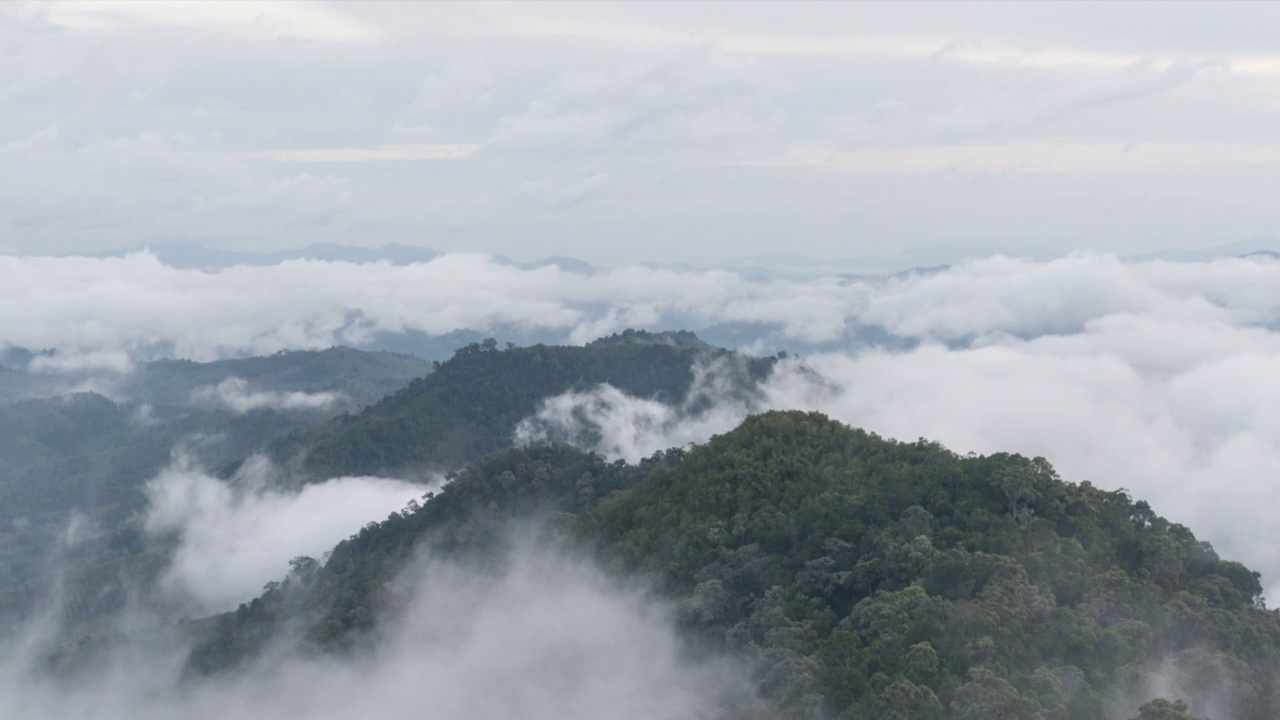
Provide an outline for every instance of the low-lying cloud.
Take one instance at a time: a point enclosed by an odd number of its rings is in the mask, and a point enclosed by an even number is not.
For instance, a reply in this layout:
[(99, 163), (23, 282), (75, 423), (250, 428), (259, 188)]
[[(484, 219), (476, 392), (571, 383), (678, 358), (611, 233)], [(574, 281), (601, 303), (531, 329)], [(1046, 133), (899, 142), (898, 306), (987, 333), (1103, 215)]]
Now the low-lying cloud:
[[(1269, 599), (1280, 599), (1280, 519), (1264, 509), (1280, 506), (1280, 378), (1280, 352), (1271, 333), (1254, 328), (1230, 328), (1215, 322), (1157, 330), (1161, 320), (1131, 320), (1092, 324), (1080, 335), (1022, 340), (1008, 336), (979, 347), (954, 349), (935, 342), (907, 351), (876, 350), (859, 353), (834, 353), (781, 362), (765, 385), (763, 397), (748, 403), (728, 394), (700, 413), (632, 397), (608, 387), (551, 398), (521, 429), (543, 428), (542, 437), (574, 441), (611, 456), (634, 459), (660, 448), (699, 441), (729, 429), (750, 412), (767, 408), (819, 410), (850, 424), (900, 439), (929, 438), (961, 453), (1016, 452), (1047, 457), (1067, 480), (1091, 482), (1106, 489), (1123, 488), (1214, 544), (1219, 553), (1261, 571)], [(1146, 343), (1163, 340), (1166, 351)]]
[(229, 377), (215, 385), (200, 388), (192, 393), (192, 400), (198, 402), (211, 403), (241, 414), (260, 409), (270, 409), (286, 411), (322, 410), (330, 407), (343, 398), (343, 394), (336, 392), (270, 391), (253, 391), (246, 380), (234, 377)]
[(669, 613), (636, 589), (620, 587), (595, 568), (546, 549), (516, 549), (506, 571), (492, 572), (427, 557), (401, 579), (408, 589), (406, 605), (385, 623), (369, 650), (352, 655), (322, 656), (277, 652), (238, 673), (180, 681), (185, 648), (181, 644), (153, 646), (137, 635), (99, 658), (88, 671), (68, 678), (45, 672), (26, 655), (0, 660), (0, 716), (38, 720), (91, 717), (100, 720), (146, 720), (181, 717), (196, 720), (245, 720), (287, 718), (335, 720), (357, 717), (477, 720), (588, 718), (711, 718), (725, 701), (750, 701), (743, 681), (727, 663), (686, 659)]
[(146, 486), (149, 505), (145, 526), (149, 533), (178, 539), (172, 562), (162, 579), (162, 589), (191, 604), (196, 614), (226, 611), (259, 595), (266, 583), (284, 578), (292, 558), (302, 555), (317, 557), (370, 521), (380, 521), (434, 487), (390, 479), (349, 477), (334, 479), (290, 491), (273, 480), (278, 471), (259, 456), (248, 461), (231, 481), (218, 480), (181, 455)]
[[(403, 265), (297, 260), (266, 267), (237, 266), (214, 272), (172, 269), (146, 253), (111, 259), (1, 256), (0, 342), (93, 358), (142, 357), (157, 353), (200, 359), (345, 343), (362, 346), (405, 332), (436, 336), (463, 329), (495, 333), (514, 328), (576, 343), (628, 327), (692, 329), (715, 341), (758, 352), (801, 351), (822, 382), (784, 362), (758, 399), (716, 393), (709, 374), (698, 385), (720, 401), (674, 408), (600, 388), (551, 400), (520, 429), (524, 440), (571, 439), (631, 460), (663, 447), (696, 441), (727, 429), (748, 412), (767, 407), (813, 408), (890, 437), (938, 439), (959, 452), (1012, 451), (1048, 457), (1066, 478), (1126, 489), (1236, 558), (1263, 570), (1272, 599), (1280, 595), (1280, 521), (1259, 509), (1280, 504), (1280, 380), (1280, 262), (1265, 256), (1198, 262), (1123, 262), (1111, 255), (1078, 254), (1043, 263), (996, 256), (936, 271), (877, 278), (832, 275), (751, 280), (735, 272), (630, 266), (592, 273), (568, 272), (553, 266), (524, 269), (476, 255), (446, 255), (428, 262)], [(221, 393), (243, 408), (264, 401), (247, 388), (228, 385)]]
[(411, 333), (434, 337), (461, 330), (500, 334), (514, 330), (578, 344), (628, 327), (698, 329), (756, 349), (825, 350), (855, 347), (887, 338), (903, 343), (979, 344), (1008, 334), (1022, 338), (1083, 333), (1090, 325), (1135, 319), (1176, 332), (1181, 326), (1261, 329), (1266, 345), (1276, 341), (1268, 329), (1280, 321), (1280, 262), (1266, 259), (1227, 259), (1203, 263), (1126, 263), (1107, 255), (1075, 255), (1044, 263), (997, 257), (963, 263), (944, 271), (875, 278), (839, 275), (837, 268), (814, 269), (814, 276), (749, 279), (735, 272), (629, 266), (591, 273), (571, 272), (552, 265), (527, 270), (480, 255), (444, 255), (428, 262), (406, 264), (293, 260), (270, 266), (235, 266), (214, 272), (170, 268), (148, 253), (117, 258), (0, 256), (0, 274), (9, 280), (0, 289), (0, 343), (60, 351), (46, 368), (127, 367), (126, 360), (168, 355), (199, 360), (336, 345), (375, 346), (381, 338)]
[(591, 449), (611, 457), (636, 462), (660, 450), (702, 441), (714, 434), (730, 430), (748, 414), (762, 409), (761, 398), (754, 393), (744, 393), (735, 371), (740, 370), (730, 361), (722, 359), (694, 366), (694, 378), (687, 396), (679, 404), (671, 405), (655, 400), (633, 397), (607, 384), (584, 391), (571, 392), (546, 399), (535, 414), (521, 421), (515, 431), (515, 442), (522, 445), (552, 442), (566, 442)]

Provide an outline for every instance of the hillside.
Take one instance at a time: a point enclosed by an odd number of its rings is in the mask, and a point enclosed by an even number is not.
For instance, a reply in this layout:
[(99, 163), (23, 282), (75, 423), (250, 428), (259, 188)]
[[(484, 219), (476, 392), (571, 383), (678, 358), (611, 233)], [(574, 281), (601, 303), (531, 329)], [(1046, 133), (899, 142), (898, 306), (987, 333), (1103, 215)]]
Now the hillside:
[(1238, 563), (1223, 560), (1184, 527), (1168, 522), (1125, 494), (1062, 481), (1046, 461), (1013, 455), (959, 456), (931, 442), (892, 442), (814, 414), (775, 412), (750, 418), (735, 430), (689, 451), (671, 450), (632, 466), (561, 446), (507, 450), (473, 465), (436, 495), (338, 544), (324, 565), (300, 560), (290, 578), (240, 610), (195, 624), (204, 639), (191, 658), (193, 672), (211, 672), (252, 655), (287, 625), (303, 622), (305, 644), (319, 648), (348, 647), (397, 606), (390, 583), (418, 549), (439, 556), (492, 558), (504, 552), (502, 527), (515, 518), (542, 517), (554, 537), (589, 548), (603, 565), (621, 577), (644, 577), (657, 594), (676, 605), (691, 652), (727, 654), (748, 663), (768, 717), (1093, 719), (1131, 717), (1158, 694), (1169, 698), (1141, 709), (1141, 718), (1186, 718), (1188, 712), (1238, 720), (1280, 717), (1280, 617), (1261, 607), (1259, 576)]
[(734, 357), (746, 366), (748, 382), (762, 380), (773, 366), (775, 358), (749, 358), (704, 344), (691, 333), (651, 333), (631, 330), (581, 346), (500, 347), (491, 340), (466, 346), (431, 373), (356, 415), (343, 416), (319, 428), (309, 429), (278, 440), (273, 446), (277, 458), (303, 452), (305, 471), (316, 477), (375, 474), (419, 466), (450, 469), (511, 445), (517, 422), (533, 414), (542, 400), (572, 390), (585, 390), (605, 382), (633, 396), (676, 402), (684, 398), (694, 378), (695, 361)]
[[(172, 461), (175, 452), (184, 452), (204, 467), (215, 468), (238, 462), (275, 436), (325, 420), (342, 411), (356, 410), (430, 371), (430, 366), (411, 356), (333, 348), (322, 351), (295, 351), (264, 357), (198, 363), (182, 359), (143, 363), (132, 373), (109, 383), (112, 396), (83, 392), (0, 404), (0, 608), (0, 627), (40, 603), (52, 584), (65, 582), (69, 595), (95, 598), (90, 604), (70, 603), (73, 619), (110, 608), (122, 602), (120, 575), (137, 578), (136, 565), (149, 573), (163, 566), (163, 558), (149, 552), (138, 525), (145, 508), (144, 485)], [(47, 376), (21, 369), (33, 356), (11, 353), (20, 369), (8, 371), (20, 380)]]

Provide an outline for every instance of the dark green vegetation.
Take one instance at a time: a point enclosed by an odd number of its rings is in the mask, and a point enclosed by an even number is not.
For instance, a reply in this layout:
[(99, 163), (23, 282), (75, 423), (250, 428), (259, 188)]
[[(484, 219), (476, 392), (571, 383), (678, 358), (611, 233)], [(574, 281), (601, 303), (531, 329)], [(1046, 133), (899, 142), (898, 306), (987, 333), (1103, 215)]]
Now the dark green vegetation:
[[(682, 402), (690, 389), (698, 360), (734, 362), (742, 392), (750, 392), (777, 360), (748, 358), (705, 344), (690, 332), (650, 333), (630, 330), (583, 346), (505, 347), (490, 339), (465, 346), (436, 368), (413, 357), (340, 348), (207, 363), (167, 360), (145, 364), (119, 382), (116, 391), (129, 400), (116, 403), (100, 395), (82, 394), (0, 405), (0, 457), (7, 463), (0, 477), (0, 506), (0, 621), (20, 615), (47, 593), (50, 568), (77, 567), (70, 582), (68, 614), (74, 619), (100, 614), (123, 603), (125, 580), (144, 585), (166, 562), (163, 553), (152, 552), (136, 521), (143, 513), (143, 487), (182, 447), (199, 465), (227, 476), (249, 455), (263, 448), (293, 471), (284, 476), (291, 483), (381, 472), (408, 475), (419, 469), (452, 469), (513, 444), (516, 423), (535, 412), (543, 399), (570, 390), (586, 390), (605, 382), (636, 396)], [(288, 411), (264, 407), (236, 413), (207, 399), (208, 391), (230, 376), (245, 381), (248, 391), (338, 393), (340, 399), (329, 407)], [(73, 512), (82, 515), (77, 542), (67, 544), (61, 537)], [(6, 362), (14, 368), (30, 362), (34, 355), (9, 351)]]
[[(439, 494), (367, 528), (336, 547), (323, 565), (301, 558), (288, 579), (237, 611), (198, 623), (203, 640), (191, 658), (193, 672), (211, 672), (251, 655), (285, 626), (302, 627), (306, 645), (315, 648), (351, 647), (404, 600), (392, 581), (421, 548), (438, 557), (499, 558), (510, 520), (542, 517), (544, 530), (574, 547), (585, 544), (612, 573), (647, 579), (659, 596), (675, 603), (692, 652), (723, 652), (747, 661), (763, 701), (762, 716), (977, 720), (1078, 720), (1138, 716), (1143, 720), (1188, 719), (1192, 714), (1248, 720), (1280, 718), (1280, 616), (1261, 607), (1259, 577), (1125, 494), (1060, 480), (1046, 461), (1013, 455), (959, 456), (931, 442), (891, 442), (812, 413), (774, 412), (750, 418), (737, 429), (689, 451), (669, 450), (634, 466), (560, 446), (508, 450), (489, 457), (462, 473)], [(1146, 702), (1155, 674), (1192, 703)]]
[(745, 365), (744, 392), (770, 372), (775, 358), (749, 358), (704, 344), (690, 332), (654, 333), (630, 330), (583, 346), (500, 347), (492, 340), (465, 346), (430, 375), (358, 414), (340, 417), (323, 426), (299, 432), (278, 441), (273, 448), (278, 459), (303, 451), (305, 471), (313, 477), (373, 474), (416, 467), (453, 468), (511, 445), (518, 422), (536, 412), (541, 400), (572, 390), (587, 390), (604, 382), (633, 396), (678, 402), (685, 398), (694, 379), (694, 361), (730, 357)]
[[(200, 363), (168, 360), (144, 364), (133, 373), (113, 381), (111, 391), (119, 400), (88, 392), (0, 404), (0, 623), (23, 613), (46, 594), (53, 569), (75, 568), (68, 578), (68, 611), (73, 618), (90, 616), (119, 605), (124, 599), (119, 577), (144, 577), (163, 566), (164, 558), (149, 552), (137, 522), (144, 509), (144, 484), (170, 462), (175, 449), (179, 447), (210, 469), (236, 463), (260, 448), (269, 438), (365, 405), (430, 371), (430, 366), (413, 357), (336, 348), (324, 351), (281, 353), (267, 357)], [(332, 406), (296, 409), (259, 407), (239, 412), (212, 399), (208, 390), (229, 378), (243, 379), (245, 392), (337, 392)], [(10, 351), (6, 358), (29, 362), (33, 355)], [(23, 379), (32, 374), (9, 368), (9, 374)]]

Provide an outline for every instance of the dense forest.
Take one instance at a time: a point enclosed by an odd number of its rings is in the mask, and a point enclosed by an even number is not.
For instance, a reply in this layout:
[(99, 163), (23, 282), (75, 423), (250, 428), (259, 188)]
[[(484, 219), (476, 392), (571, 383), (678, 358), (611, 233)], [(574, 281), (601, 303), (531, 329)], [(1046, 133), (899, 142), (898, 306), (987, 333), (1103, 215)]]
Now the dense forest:
[[(516, 423), (534, 413), (543, 400), (563, 392), (608, 383), (637, 396), (679, 403), (688, 393), (698, 362), (717, 360), (738, 364), (741, 392), (749, 392), (770, 372), (776, 358), (755, 358), (708, 345), (686, 331), (655, 333), (629, 330), (580, 346), (501, 346), (493, 338), (468, 344), (443, 363), (429, 364), (411, 356), (336, 348), (203, 363), (172, 359), (146, 363), (118, 382), (115, 400), (92, 392), (0, 404), (0, 456), (7, 460), (0, 487), (0, 629), (46, 600), (55, 581), (65, 584), (69, 622), (111, 613), (122, 606), (128, 593), (144, 593), (166, 562), (166, 547), (141, 531), (146, 483), (171, 462), (175, 448), (191, 454), (196, 464), (229, 478), (246, 459), (264, 449), (287, 469), (276, 481), (298, 485), (341, 475), (391, 474), (412, 475), (415, 469), (449, 470), (513, 444)], [(333, 406), (296, 409), (262, 406), (240, 412), (200, 398), (230, 376), (242, 380), (251, 391), (332, 393)], [(83, 537), (71, 546), (59, 539), (74, 516)], [(22, 368), (35, 355), (10, 352), (9, 366)]]
[(1046, 460), (1015, 455), (960, 456), (930, 441), (893, 442), (815, 414), (771, 411), (692, 449), (672, 449), (633, 465), (563, 446), (508, 449), (472, 465), (439, 492), (348, 538), (321, 561), (298, 557), (290, 576), (235, 612), (188, 624), (201, 639), (190, 659), (190, 673), (219, 672), (255, 654), (287, 628), (303, 628), (301, 644), (318, 651), (354, 648), (401, 600), (392, 581), (419, 551), (492, 565), (508, 550), (510, 522), (538, 517), (543, 534), (566, 547), (585, 548), (617, 577), (642, 578), (656, 596), (674, 605), (690, 653), (736, 657), (749, 666), (760, 701), (729, 713), (740, 717), (998, 720), (1182, 719), (1200, 716), (1249, 720), (1280, 718), (1280, 617), (1263, 607), (1258, 573), (1218, 556), (1186, 528), (1167, 521), (1127, 494), (1061, 480)]
[[(36, 354), (9, 349), (5, 352), (6, 376), (14, 386), (38, 396), (0, 404), (0, 629), (47, 600), (52, 585), (63, 584), (69, 619), (85, 618), (122, 606), (126, 584), (142, 582), (164, 567), (166, 558), (139, 527), (146, 510), (145, 486), (181, 451), (199, 465), (213, 469), (236, 465), (276, 436), (323, 421), (344, 410), (357, 410), (432, 370), (429, 364), (411, 356), (337, 348), (320, 351), (281, 352), (270, 356), (199, 363), (186, 360), (163, 360), (141, 364), (130, 374), (117, 377), (72, 377), (75, 382), (97, 381), (103, 391), (59, 394), (53, 377), (26, 369)], [(216, 389), (230, 378), (240, 394), (268, 399), (257, 406), (236, 408), (219, 401)], [(312, 407), (283, 407), (272, 402), (291, 393), (328, 393), (333, 403)]]
[(301, 430), (276, 440), (271, 449), (278, 459), (301, 453), (306, 475), (312, 478), (383, 473), (421, 468), (451, 469), (511, 445), (516, 424), (534, 413), (542, 400), (572, 390), (583, 390), (606, 383), (633, 396), (676, 402), (684, 398), (694, 378), (695, 361), (731, 357), (746, 366), (747, 386), (766, 377), (776, 358), (752, 358), (708, 345), (688, 331), (656, 333), (629, 330), (582, 346), (500, 347), (492, 338), (463, 347), (431, 373), (357, 414), (346, 414), (323, 426)]

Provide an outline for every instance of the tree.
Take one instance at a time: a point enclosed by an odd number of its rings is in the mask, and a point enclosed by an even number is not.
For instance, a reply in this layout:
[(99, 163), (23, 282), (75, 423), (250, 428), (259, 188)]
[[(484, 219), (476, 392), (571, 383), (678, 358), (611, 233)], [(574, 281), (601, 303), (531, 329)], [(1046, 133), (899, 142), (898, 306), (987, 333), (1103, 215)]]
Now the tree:
[(1187, 704), (1181, 700), (1173, 701), (1162, 699), (1156, 699), (1142, 706), (1139, 710), (1139, 715), (1132, 720), (1203, 720), (1205, 719), (1190, 714)]
[(909, 680), (900, 680), (888, 686), (879, 697), (885, 708), (884, 719), (889, 720), (938, 720), (943, 717), (943, 708), (933, 691), (925, 686), (917, 685)]

